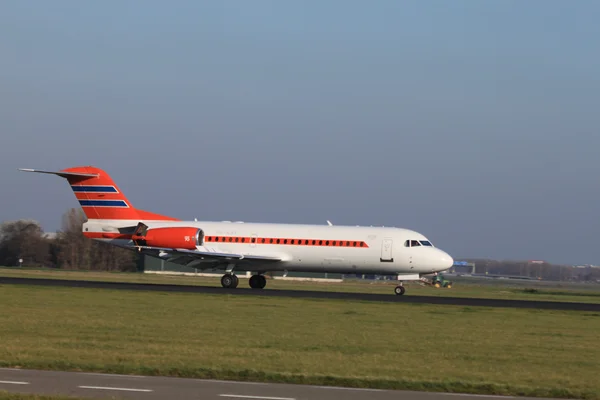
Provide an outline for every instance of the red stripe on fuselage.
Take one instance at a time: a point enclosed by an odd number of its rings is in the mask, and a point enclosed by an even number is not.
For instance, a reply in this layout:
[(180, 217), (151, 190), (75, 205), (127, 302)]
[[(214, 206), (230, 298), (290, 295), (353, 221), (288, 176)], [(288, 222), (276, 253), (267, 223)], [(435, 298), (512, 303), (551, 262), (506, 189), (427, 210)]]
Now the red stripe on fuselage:
[(361, 241), (346, 240), (316, 239), (283, 238), (261, 237), (249, 237), (227, 236), (205, 236), (205, 242), (218, 243), (249, 243), (271, 245), (269, 244), (278, 245), (311, 246), (326, 247), (351, 247), (368, 248), (367, 242)]

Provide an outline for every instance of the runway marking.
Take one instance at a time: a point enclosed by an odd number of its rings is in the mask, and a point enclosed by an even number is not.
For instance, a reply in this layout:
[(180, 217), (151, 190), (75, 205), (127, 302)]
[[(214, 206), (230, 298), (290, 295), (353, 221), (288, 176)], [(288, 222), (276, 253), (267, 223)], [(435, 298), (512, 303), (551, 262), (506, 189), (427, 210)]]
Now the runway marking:
[(30, 383), (28, 382), (10, 381), (0, 381), (0, 384), (10, 384), (23, 385), (27, 385)]
[(275, 397), (257, 396), (241, 395), (225, 394), (221, 394), (218, 396), (222, 397), (239, 398), (250, 399), (271, 400), (296, 400), (293, 398)]
[(125, 388), (111, 387), (91, 386), (78, 386), (79, 388), (88, 389), (109, 390), (131, 391), (138, 392), (151, 392), (154, 390), (146, 389)]

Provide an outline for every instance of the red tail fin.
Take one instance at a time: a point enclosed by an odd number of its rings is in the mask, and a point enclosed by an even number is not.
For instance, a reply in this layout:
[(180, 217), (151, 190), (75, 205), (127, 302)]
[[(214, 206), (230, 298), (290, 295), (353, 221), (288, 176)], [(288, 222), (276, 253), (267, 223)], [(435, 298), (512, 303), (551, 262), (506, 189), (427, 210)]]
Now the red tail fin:
[(174, 218), (136, 209), (121, 191), (108, 174), (104, 171), (98, 168), (90, 166), (83, 166), (65, 169), (57, 172), (34, 170), (28, 169), (23, 171), (55, 174), (67, 179), (87, 218), (91, 220), (97, 219), (110, 220), (178, 220)]

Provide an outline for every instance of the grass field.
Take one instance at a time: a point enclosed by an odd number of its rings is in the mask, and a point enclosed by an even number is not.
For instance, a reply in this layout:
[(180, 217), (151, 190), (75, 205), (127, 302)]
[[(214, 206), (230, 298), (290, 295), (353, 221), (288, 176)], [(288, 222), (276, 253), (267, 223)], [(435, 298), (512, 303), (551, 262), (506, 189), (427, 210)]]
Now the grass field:
[(371, 302), (173, 293), (0, 285), (0, 339), (0, 366), (30, 368), (281, 382), (476, 393), (600, 399), (600, 348), (597, 344), (600, 330), (600, 313), (376, 303)]
[[(524, 281), (472, 281), (459, 278), (451, 289), (424, 287), (416, 283), (406, 283), (407, 291), (405, 296), (444, 296), (531, 300), (600, 303), (600, 284), (581, 284), (550, 282)], [(129, 282), (141, 283), (195, 285), (220, 287), (220, 277), (208, 277), (146, 274), (140, 273), (119, 273), (53, 270), (32, 270), (13, 268), (0, 268), (0, 276), (8, 276), (37, 278), (66, 279)], [(329, 291), (379, 293), (393, 295), (393, 287), (396, 283), (389, 281), (376, 281), (314, 282), (290, 281), (276, 279), (269, 281), (265, 290), (279, 289)], [(240, 287), (248, 287), (247, 279), (240, 279)]]

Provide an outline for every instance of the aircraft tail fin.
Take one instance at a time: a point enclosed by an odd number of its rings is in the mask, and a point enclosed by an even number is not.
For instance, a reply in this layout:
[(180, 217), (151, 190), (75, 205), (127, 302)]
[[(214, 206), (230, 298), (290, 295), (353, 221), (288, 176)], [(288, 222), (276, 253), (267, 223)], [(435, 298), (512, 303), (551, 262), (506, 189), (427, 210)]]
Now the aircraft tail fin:
[(23, 168), (18, 170), (28, 172), (32, 172), (57, 175), (67, 180), (86, 216), (90, 220), (178, 220), (174, 218), (141, 210), (135, 208), (106, 172), (98, 168), (90, 166), (80, 166), (57, 171), (49, 171)]

